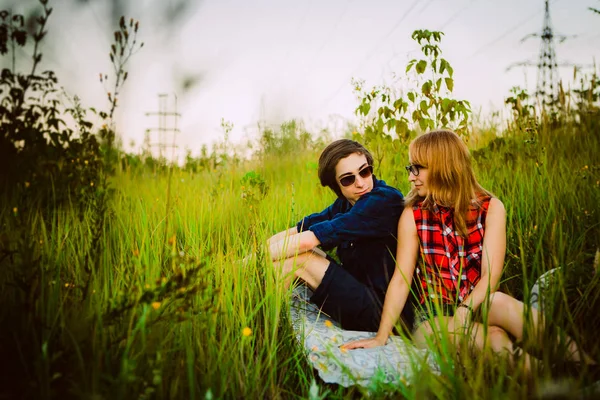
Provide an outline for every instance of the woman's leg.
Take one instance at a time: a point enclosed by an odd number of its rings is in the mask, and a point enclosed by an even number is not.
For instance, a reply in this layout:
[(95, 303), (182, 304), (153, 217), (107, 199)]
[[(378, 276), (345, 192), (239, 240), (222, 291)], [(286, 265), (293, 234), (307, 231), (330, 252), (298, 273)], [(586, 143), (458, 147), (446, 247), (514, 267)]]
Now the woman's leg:
[(413, 340), (418, 347), (426, 348), (429, 342), (439, 340), (441, 336), (447, 333), (448, 337), (454, 345), (459, 351), (463, 351), (465, 335), (467, 335), (467, 340), (466, 344), (480, 351), (489, 348), (495, 353), (501, 356), (507, 357), (512, 362), (516, 350), (518, 355), (523, 357), (525, 373), (529, 374), (533, 365), (538, 362), (530, 355), (515, 347), (514, 344), (505, 330), (497, 326), (489, 326), (486, 328), (483, 324), (476, 322), (472, 323), (468, 328), (454, 326), (454, 318), (447, 316), (438, 316), (419, 325), (413, 335)]
[[(487, 324), (491, 326), (497, 326), (507, 331), (519, 342), (523, 340), (525, 329), (525, 306), (522, 302), (508, 295), (501, 292), (496, 292), (491, 295)], [(531, 325), (530, 329), (535, 335), (535, 342), (540, 343), (543, 338), (542, 331), (544, 328), (542, 315), (537, 309), (533, 307), (529, 309)], [(586, 363), (595, 363), (592, 359), (580, 350), (575, 342), (567, 336), (569, 358), (574, 361), (582, 361), (583, 358)]]

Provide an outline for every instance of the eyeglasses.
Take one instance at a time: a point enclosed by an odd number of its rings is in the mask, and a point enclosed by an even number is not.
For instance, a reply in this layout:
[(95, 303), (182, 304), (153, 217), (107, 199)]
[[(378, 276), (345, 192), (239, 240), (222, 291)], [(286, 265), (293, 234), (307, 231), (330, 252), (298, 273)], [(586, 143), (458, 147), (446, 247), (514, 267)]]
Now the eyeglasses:
[[(347, 187), (355, 183), (356, 177), (355, 173), (351, 175), (348, 175), (341, 178), (339, 181), (342, 186)], [(373, 172), (373, 166), (369, 165), (358, 172), (358, 175), (364, 179), (365, 179), (371, 176)]]
[(410, 174), (411, 172), (414, 176), (418, 176), (421, 168), (426, 168), (421, 165), (417, 164), (411, 164), (405, 167), (406, 171)]

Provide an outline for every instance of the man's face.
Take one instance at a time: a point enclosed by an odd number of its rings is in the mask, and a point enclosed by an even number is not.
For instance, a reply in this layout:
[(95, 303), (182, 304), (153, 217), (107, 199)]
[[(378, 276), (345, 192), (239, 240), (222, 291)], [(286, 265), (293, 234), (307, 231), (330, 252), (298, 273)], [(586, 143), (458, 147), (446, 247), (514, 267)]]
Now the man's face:
[(363, 195), (370, 192), (373, 188), (372, 166), (369, 166), (365, 154), (354, 153), (340, 160), (337, 164), (335, 170), (336, 176), (336, 180), (344, 197), (353, 205)]

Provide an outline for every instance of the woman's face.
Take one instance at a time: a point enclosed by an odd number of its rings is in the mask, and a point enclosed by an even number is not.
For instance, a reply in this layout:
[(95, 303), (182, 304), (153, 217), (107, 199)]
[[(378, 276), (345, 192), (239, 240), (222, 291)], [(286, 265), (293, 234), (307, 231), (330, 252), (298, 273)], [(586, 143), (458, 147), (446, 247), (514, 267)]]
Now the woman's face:
[(426, 197), (429, 192), (427, 184), (428, 176), (428, 169), (420, 165), (411, 163), (410, 168), (408, 179), (411, 184), (412, 188), (417, 191), (417, 194), (422, 197)]
[[(359, 198), (373, 189), (373, 178), (371, 169), (364, 154), (353, 153), (347, 157), (340, 160), (337, 164), (335, 170), (336, 176), (336, 180), (344, 197), (353, 205)], [(346, 187), (341, 182), (351, 181), (354, 175), (354, 181)]]

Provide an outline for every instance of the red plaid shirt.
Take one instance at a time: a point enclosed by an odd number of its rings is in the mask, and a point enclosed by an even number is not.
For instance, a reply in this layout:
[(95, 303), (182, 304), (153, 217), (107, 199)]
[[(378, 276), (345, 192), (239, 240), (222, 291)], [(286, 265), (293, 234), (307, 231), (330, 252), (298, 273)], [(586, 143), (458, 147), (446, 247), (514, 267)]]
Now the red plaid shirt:
[(468, 235), (464, 239), (454, 228), (454, 209), (435, 205), (432, 211), (422, 208), (422, 203), (413, 206), (413, 213), (420, 242), (421, 258), (416, 271), (420, 288), (420, 303), (424, 304), (426, 295), (433, 299), (438, 298), (444, 303), (453, 303), (462, 302), (478, 282), (481, 275), (481, 261), (486, 217), (491, 196), (480, 197), (481, 208), (472, 206), (468, 212), (466, 222)]

